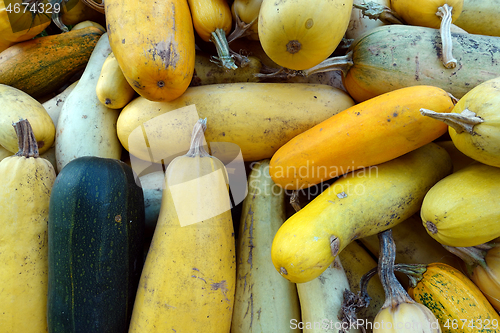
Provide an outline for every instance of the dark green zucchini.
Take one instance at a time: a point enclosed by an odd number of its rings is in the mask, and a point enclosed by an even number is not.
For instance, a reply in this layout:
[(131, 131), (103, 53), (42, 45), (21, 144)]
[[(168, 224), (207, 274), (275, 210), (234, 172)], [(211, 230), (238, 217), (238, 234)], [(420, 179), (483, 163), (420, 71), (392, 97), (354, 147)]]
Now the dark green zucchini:
[(131, 168), (126, 164), (118, 160), (98, 157), (80, 157), (67, 164), (58, 175), (52, 190), (49, 208), (48, 243), (49, 250), (48, 293), (48, 320), (49, 332), (71, 333), (75, 332), (116, 333), (127, 332), (138, 283), (143, 265), (144, 221), (145, 217), (143, 193), (135, 178)]

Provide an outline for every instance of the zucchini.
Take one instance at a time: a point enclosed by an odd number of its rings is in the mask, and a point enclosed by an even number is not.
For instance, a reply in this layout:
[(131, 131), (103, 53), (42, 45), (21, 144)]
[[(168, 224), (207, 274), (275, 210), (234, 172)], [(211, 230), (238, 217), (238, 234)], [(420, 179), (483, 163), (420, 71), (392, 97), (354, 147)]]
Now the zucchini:
[(94, 27), (88, 27), (64, 33), (37, 38), (16, 44), (4, 51), (0, 57), (0, 83), (20, 89), (36, 99), (54, 92), (67, 83), (70, 78), (85, 68), (93, 50), (104, 31)]
[(114, 159), (86, 156), (72, 160), (58, 175), (52, 190), (49, 207), (48, 230), (48, 318), (49, 332), (101, 332), (123, 333), (127, 332), (143, 261), (144, 205), (142, 189), (137, 184), (131, 168), (123, 162)]

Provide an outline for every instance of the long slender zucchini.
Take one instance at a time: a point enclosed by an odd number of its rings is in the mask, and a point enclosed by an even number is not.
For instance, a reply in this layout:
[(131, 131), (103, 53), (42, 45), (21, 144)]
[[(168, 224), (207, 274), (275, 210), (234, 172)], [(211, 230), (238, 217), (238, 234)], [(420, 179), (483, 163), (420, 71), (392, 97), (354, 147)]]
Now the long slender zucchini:
[(118, 160), (98, 157), (84, 156), (73, 160), (59, 173), (52, 190), (49, 208), (48, 244), (49, 248), (48, 260), (49, 264), (48, 279), (48, 317), (49, 333), (89, 332), (112, 333), (127, 332), (143, 261), (144, 205), (142, 189), (137, 185), (131, 168), (126, 164)]

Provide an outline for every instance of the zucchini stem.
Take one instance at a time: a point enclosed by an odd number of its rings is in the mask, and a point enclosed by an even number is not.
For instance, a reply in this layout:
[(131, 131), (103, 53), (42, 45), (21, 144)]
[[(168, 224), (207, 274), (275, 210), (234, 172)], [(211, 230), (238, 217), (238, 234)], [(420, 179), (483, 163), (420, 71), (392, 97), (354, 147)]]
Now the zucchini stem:
[(452, 20), (452, 9), (454, 8), (446, 4), (439, 7), (436, 15), (441, 18), (440, 33), (442, 42), (442, 46), (443, 64), (445, 68), (450, 69), (455, 68), (457, 64), (457, 60), (453, 57), (452, 52), (451, 24)]
[(395, 308), (402, 303), (416, 303), (409, 295), (397, 279), (394, 273), (396, 252), (396, 246), (392, 236), (392, 230), (388, 229), (378, 234), (380, 245), (380, 253), (378, 267), (378, 272), (385, 294), (385, 301), (381, 309), (392, 307), (390, 308)]
[(228, 69), (232, 69), (233, 70), (238, 68), (234, 62), (234, 60), (230, 53), (230, 49), (226, 37), (225, 32), (222, 28), (218, 28), (211, 33), (211, 40), (215, 45), (217, 51), (218, 57), (214, 57), (222, 66)]
[(371, 1), (360, 4), (353, 4), (353, 7), (361, 10), (362, 14), (370, 19), (375, 20), (379, 20), (386, 24), (405, 24), (402, 18), (400, 18), (398, 14), (388, 7)]
[(235, 28), (227, 38), (228, 44), (239, 38), (241, 38), (250, 35), (250, 33), (248, 30), (256, 21), (259, 17), (256, 17), (249, 23), (248, 24), (242, 21), (239, 16), (237, 12), (235, 12), (235, 19), (236, 21)]
[(473, 129), (475, 125), (482, 123), (485, 120), (475, 115), (477, 114), (466, 108), (460, 113), (440, 113), (427, 109), (421, 108), (419, 112), (423, 115), (442, 121), (455, 130), (459, 134), (465, 131), (466, 132), (472, 135), (475, 133)]
[(13, 124), (18, 140), (18, 144), (19, 150), (16, 154), (16, 156), (22, 156), (27, 158), (31, 157), (38, 158), (39, 156), (39, 151), (37, 142), (34, 133), (30, 124), (27, 119), (22, 119), (17, 122)]

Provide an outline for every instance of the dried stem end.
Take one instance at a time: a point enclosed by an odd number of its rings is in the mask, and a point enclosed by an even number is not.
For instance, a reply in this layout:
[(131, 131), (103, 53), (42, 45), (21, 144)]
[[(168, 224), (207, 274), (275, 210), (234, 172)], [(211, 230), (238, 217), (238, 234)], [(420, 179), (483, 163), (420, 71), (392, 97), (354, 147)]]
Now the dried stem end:
[(457, 134), (464, 132), (466, 132), (472, 135), (476, 134), (473, 129), (475, 125), (482, 123), (484, 120), (476, 115), (477, 114), (466, 108), (460, 113), (440, 113), (427, 109), (421, 108), (419, 112), (423, 115), (442, 121), (455, 130)]
[(238, 68), (234, 62), (234, 60), (230, 53), (230, 49), (226, 37), (225, 32), (222, 28), (218, 28), (213, 32), (211, 34), (211, 42), (213, 42), (215, 46), (217, 51), (218, 57), (213, 58), (220, 63), (225, 68), (233, 70)]
[(450, 69), (455, 68), (457, 64), (457, 60), (453, 57), (452, 52), (451, 26), (452, 18), (452, 9), (454, 8), (446, 4), (439, 7), (436, 15), (441, 18), (440, 33), (442, 42), (443, 54), (443, 64), (445, 68)]
[(186, 156), (190, 157), (194, 157), (198, 156), (201, 157), (205, 157), (210, 156), (203, 146), (204, 134), (207, 127), (206, 122), (207, 124), (207, 118), (203, 119), (199, 119), (194, 126), (191, 139), (190, 148), (186, 155)]
[(19, 151), (16, 154), (16, 156), (33, 157), (37, 158), (39, 155), (38, 145), (34, 134), (31, 125), (27, 119), (21, 119), (21, 120), (13, 124), (18, 140)]

